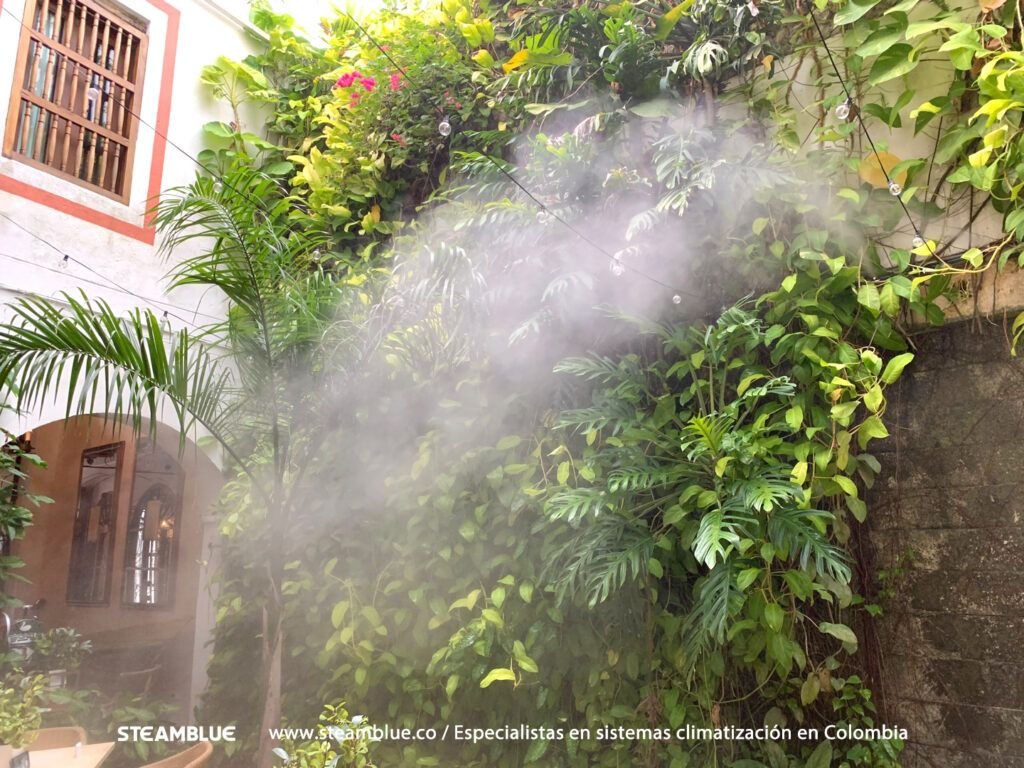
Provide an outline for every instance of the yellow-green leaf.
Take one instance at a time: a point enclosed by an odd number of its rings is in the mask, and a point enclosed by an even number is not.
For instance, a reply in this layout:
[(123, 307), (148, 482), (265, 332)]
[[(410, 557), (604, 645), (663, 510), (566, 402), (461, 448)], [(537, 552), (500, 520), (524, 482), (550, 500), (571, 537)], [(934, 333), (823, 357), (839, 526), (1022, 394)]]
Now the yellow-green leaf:
[(690, 8), (694, 4), (695, 0), (685, 0), (657, 19), (655, 26), (654, 39), (660, 41), (665, 40), (683, 16)]
[(480, 681), (480, 688), (488, 688), (493, 682), (500, 681), (505, 681), (516, 682), (516, 677), (513, 671), (508, 668), (496, 668), (489, 671), (487, 675)]
[(914, 358), (914, 353), (903, 353), (892, 358), (886, 365), (881, 377), (882, 382), (888, 385), (894, 383), (900, 376), (905, 368)]

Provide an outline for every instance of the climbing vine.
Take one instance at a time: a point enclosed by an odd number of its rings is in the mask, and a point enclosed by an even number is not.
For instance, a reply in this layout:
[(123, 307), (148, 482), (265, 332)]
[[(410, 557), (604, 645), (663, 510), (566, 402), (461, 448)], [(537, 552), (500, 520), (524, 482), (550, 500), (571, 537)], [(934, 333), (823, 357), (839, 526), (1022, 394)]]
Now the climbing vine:
[[(883, 724), (866, 675), (859, 630), (885, 609), (850, 554), (870, 511), (864, 497), (880, 468), (871, 444), (888, 436), (886, 391), (912, 362), (915, 330), (944, 322), (963, 277), (1007, 267), (1022, 258), (1020, 18), (1011, 4), (952, 11), (928, 0), (819, 2), (787, 17), (782, 3), (687, 0), (668, 10), (655, 4), (479, 6), (450, 0), (416, 16), (389, 11), (357, 25), (346, 15), (326, 22), (327, 47), (316, 48), (263, 8), (255, 18), (272, 34), (267, 50), (244, 64), (220, 61), (206, 75), (237, 117), (206, 129), (220, 144), (206, 156), (213, 172), (241, 161), (274, 177), (295, 218), (330, 235), (320, 260), (382, 308), (378, 349), (342, 396), (346, 418), (300, 439), (321, 440), (305, 504), (287, 543), (285, 708), (292, 725), (317, 723), (322, 703), (344, 701), (326, 720), (362, 711), (374, 722), (419, 729), (450, 721), (487, 729), (514, 723), (592, 730), (578, 738), (374, 743), (352, 758), (387, 765), (719, 765), (737, 768), (899, 765), (900, 738), (820, 737), (826, 726), (877, 727)], [(205, 716), (212, 722), (256, 723), (257, 698), (235, 682), (259, 652), (259, 618), (247, 605), (261, 574), (245, 553), (267, 534), (247, 512), (250, 488), (240, 479), (222, 497), (227, 553)], [(614, 740), (591, 735), (600, 727), (677, 729), (685, 725), (773, 727), (781, 737), (746, 741)], [(236, 114), (246, 98), (273, 109), (265, 139), (242, 131)], [(319, 766), (339, 757), (327, 741), (287, 747), (296, 764)], [(987, 210), (1001, 221), (998, 238), (975, 236)], [(817, 729), (818, 738), (784, 736), (789, 725)], [(229, 756), (243, 766), (255, 733)], [(923, 62), (942, 80), (922, 84)]]

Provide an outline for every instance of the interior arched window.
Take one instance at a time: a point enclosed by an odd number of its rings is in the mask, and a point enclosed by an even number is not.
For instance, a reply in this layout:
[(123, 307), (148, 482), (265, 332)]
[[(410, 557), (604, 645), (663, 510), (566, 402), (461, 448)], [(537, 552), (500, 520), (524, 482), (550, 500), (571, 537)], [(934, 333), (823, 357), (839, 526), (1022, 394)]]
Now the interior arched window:
[(133, 502), (127, 526), (122, 601), (127, 606), (170, 607), (173, 603), (176, 568), (176, 552), (180, 526), (181, 492), (184, 477), (180, 465), (163, 450), (142, 441), (137, 455), (133, 494)]

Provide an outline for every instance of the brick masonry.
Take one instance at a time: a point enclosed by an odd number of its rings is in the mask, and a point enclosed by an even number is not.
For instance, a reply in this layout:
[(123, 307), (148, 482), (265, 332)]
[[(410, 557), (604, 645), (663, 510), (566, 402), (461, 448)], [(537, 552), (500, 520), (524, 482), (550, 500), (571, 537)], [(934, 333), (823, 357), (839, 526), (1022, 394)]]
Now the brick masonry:
[(918, 358), (892, 390), (886, 418), (892, 435), (876, 453), (884, 468), (869, 496), (871, 517), (867, 533), (877, 568), (891, 568), (911, 553), (893, 584), (896, 592), (878, 626), (880, 676), (886, 721), (908, 727), (910, 738), (904, 768), (1024, 768), (1024, 501), (1024, 357), (1011, 357), (1002, 323), (960, 323), (917, 338)]

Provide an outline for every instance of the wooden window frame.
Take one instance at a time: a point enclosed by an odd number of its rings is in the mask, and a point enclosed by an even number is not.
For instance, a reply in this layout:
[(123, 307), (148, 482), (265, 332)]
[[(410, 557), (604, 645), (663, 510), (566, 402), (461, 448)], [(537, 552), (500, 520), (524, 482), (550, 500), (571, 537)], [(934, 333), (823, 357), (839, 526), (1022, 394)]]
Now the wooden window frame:
[[(141, 108), (148, 47), (148, 32), (128, 13), (120, 11), (102, 0), (26, 0), (3, 146), (3, 155), (124, 204), (129, 204), (139, 127), (138, 114)], [(124, 148), (121, 163), (121, 191), (108, 190), (56, 165), (41, 161), (17, 150), (19, 129), (24, 102), (52, 116), (52, 124), (47, 130), (48, 153), (54, 162), (49, 144), (55, 146), (56, 124), (60, 118), (68, 122), (63, 142), (71, 142), (70, 124), (78, 127), (78, 135), (89, 131), (94, 136)], [(61, 65), (52, 66), (54, 87), (62, 94), (67, 75), (68, 63), (78, 72), (82, 70), (100, 77), (101, 83), (110, 82), (111, 93), (117, 87), (121, 88), (119, 101), (112, 95), (109, 100), (111, 115), (127, 128), (121, 133), (69, 108), (41, 97), (24, 86), (30, 63), (29, 51), (33, 42), (51, 51), (51, 59), (64, 61), (63, 74), (56, 71)], [(119, 28), (116, 39), (120, 40), (121, 30), (138, 38), (138, 44), (134, 51), (134, 83), (131, 78), (130, 62), (122, 76), (91, 60), (89, 56), (59, 42), (45, 33), (47, 15), (52, 4), (61, 10), (70, 4), (69, 12), (73, 18), (79, 5), (82, 9), (82, 28), (86, 27), (85, 16), (91, 13), (106, 20), (103, 46), (107, 46), (111, 23)], [(82, 139), (78, 139), (80, 148), (74, 152), (76, 165), (82, 165)], [(36, 11), (40, 12), (42, 31), (34, 29)], [(78, 83), (69, 98), (73, 102), (78, 100)], [(80, 29), (79, 46), (84, 47), (85, 34)], [(48, 82), (52, 64), (48, 60), (45, 76)], [(85, 105), (87, 89), (83, 89), (81, 99)], [(67, 166), (68, 152), (65, 148), (63, 165)], [(33, 142), (40, 140), (38, 127)], [(93, 48), (99, 40), (92, 40)]]
[(82, 601), (72, 599), (72, 582), (75, 553), (75, 536), (74, 527), (72, 528), (71, 547), (67, 568), (67, 579), (65, 598), (67, 605), (79, 607), (106, 607), (110, 605), (112, 590), (112, 577), (114, 572), (117, 547), (118, 522), (121, 500), (125, 451), (124, 441), (84, 448), (79, 457), (79, 469), (75, 495), (74, 515), (77, 517), (81, 501), (81, 486), (87, 454), (98, 453), (114, 450), (116, 457), (116, 468), (114, 478), (114, 489), (115, 495), (112, 525), (113, 529), (108, 547), (108, 552), (104, 591), (105, 599), (101, 601)]
[[(174, 609), (177, 593), (178, 568), (181, 528), (184, 509), (184, 486), (185, 474), (184, 469), (179, 466), (180, 475), (174, 487), (163, 485), (175, 498), (174, 518), (175, 522), (175, 537), (170, 540), (167, 564), (168, 575), (166, 592), (157, 603), (138, 603), (127, 599), (125, 594), (128, 582), (129, 561), (134, 554), (129, 551), (132, 545), (132, 519), (136, 510), (136, 504), (130, 504), (126, 524), (123, 551), (123, 557), (120, 564), (121, 572), (121, 607), (130, 610), (157, 611)], [(131, 494), (134, 501), (137, 478), (133, 472), (133, 477)]]

